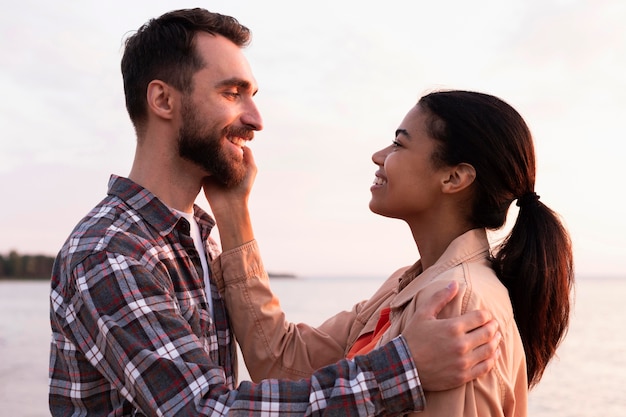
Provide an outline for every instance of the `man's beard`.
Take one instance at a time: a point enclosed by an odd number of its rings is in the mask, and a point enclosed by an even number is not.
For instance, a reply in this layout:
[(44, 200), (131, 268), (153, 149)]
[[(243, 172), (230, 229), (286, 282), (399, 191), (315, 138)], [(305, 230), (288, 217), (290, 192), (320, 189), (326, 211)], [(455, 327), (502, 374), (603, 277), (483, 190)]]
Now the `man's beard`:
[(203, 132), (203, 127), (190, 100), (185, 99), (181, 107), (183, 122), (179, 131), (178, 146), (179, 156), (196, 164), (201, 167), (217, 181), (227, 187), (239, 184), (245, 176), (246, 170), (243, 160), (236, 160), (228, 156), (221, 146), (222, 138), (234, 135), (246, 137), (251, 135), (249, 129), (228, 126), (220, 131), (211, 130)]

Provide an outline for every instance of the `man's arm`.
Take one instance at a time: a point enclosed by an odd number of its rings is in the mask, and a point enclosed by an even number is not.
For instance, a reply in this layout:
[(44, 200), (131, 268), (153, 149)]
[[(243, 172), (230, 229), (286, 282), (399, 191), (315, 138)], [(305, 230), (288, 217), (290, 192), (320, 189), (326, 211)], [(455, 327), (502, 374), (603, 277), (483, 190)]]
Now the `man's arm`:
[(167, 276), (156, 276), (139, 261), (119, 254), (102, 253), (77, 269), (76, 282), (80, 290), (73, 299), (72, 306), (61, 315), (72, 318), (67, 325), (69, 336), (93, 367), (123, 396), (145, 415), (322, 415), (330, 413), (337, 415), (397, 415), (412, 410), (423, 410), (424, 402), (416, 371), (403, 340), (399, 338), (386, 346), (354, 361), (344, 360), (315, 372), (310, 378), (297, 381), (265, 380), (257, 384), (245, 381), (235, 390), (227, 385), (223, 371), (210, 357), (203, 342), (194, 334), (173, 293), (173, 288), (167, 288)]
[[(242, 383), (238, 389), (243, 402), (234, 404), (232, 410), (240, 411), (242, 416), (250, 416), (250, 405), (254, 406), (251, 411), (276, 410), (275, 415), (324, 415), (345, 416), (380, 415), (391, 416), (402, 415), (411, 411), (424, 411), (425, 402), (417, 374), (402, 337), (398, 337), (386, 345), (366, 355), (357, 357), (353, 362), (345, 359), (317, 371), (310, 378), (297, 381), (273, 380), (263, 380), (260, 384)], [(300, 407), (295, 402), (300, 400)]]

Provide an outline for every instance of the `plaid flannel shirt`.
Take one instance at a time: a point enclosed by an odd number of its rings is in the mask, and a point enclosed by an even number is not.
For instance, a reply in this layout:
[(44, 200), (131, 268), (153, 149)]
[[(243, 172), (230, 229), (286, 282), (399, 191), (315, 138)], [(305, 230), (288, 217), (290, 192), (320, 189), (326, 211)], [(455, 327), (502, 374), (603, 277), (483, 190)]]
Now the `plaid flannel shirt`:
[[(53, 271), (50, 294), (52, 335), (49, 374), (49, 404), (52, 416), (92, 416), (259, 415), (395, 415), (423, 408), (423, 394), (414, 364), (401, 337), (384, 347), (352, 361), (345, 360), (316, 372), (310, 379), (295, 381), (266, 380), (256, 385), (246, 380), (236, 388), (236, 351), (225, 308), (216, 288), (211, 284), (214, 317), (210, 316), (202, 275), (201, 264), (189, 232), (189, 223), (171, 211), (149, 192), (128, 179), (111, 176), (108, 196), (77, 225), (58, 255)], [(218, 255), (217, 245), (208, 237), (215, 221), (196, 206), (195, 213), (210, 259)]]

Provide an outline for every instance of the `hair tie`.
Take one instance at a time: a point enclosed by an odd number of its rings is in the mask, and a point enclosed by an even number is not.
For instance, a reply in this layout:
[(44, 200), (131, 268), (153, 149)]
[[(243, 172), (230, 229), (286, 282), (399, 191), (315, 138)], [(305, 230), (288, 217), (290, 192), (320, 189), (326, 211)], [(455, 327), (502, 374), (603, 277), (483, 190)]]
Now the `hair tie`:
[(540, 198), (541, 197), (534, 192), (528, 192), (517, 199), (517, 201), (516, 205), (519, 207), (532, 205), (536, 205)]

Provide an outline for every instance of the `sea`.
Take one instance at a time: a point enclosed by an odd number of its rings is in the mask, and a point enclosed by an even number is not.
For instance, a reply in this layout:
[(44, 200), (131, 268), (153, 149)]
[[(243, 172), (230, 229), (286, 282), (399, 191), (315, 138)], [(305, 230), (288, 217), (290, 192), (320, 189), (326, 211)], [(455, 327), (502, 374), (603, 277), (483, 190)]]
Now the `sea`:
[[(575, 301), (570, 329), (555, 358), (548, 367), (539, 385), (531, 391), (529, 399), (529, 417), (624, 417), (626, 413), (626, 277), (603, 278), (599, 277), (579, 277), (576, 284)], [(0, 281), (0, 417), (36, 417), (49, 416), (47, 401), (48, 359), (50, 335), (48, 298), (49, 284), (44, 281)], [(383, 278), (359, 278), (300, 277), (293, 279), (273, 279), (271, 284), (289, 320), (316, 325), (341, 310), (350, 309), (353, 304), (370, 296), (381, 283)], [(248, 378), (245, 368), (239, 371), (243, 378)]]

